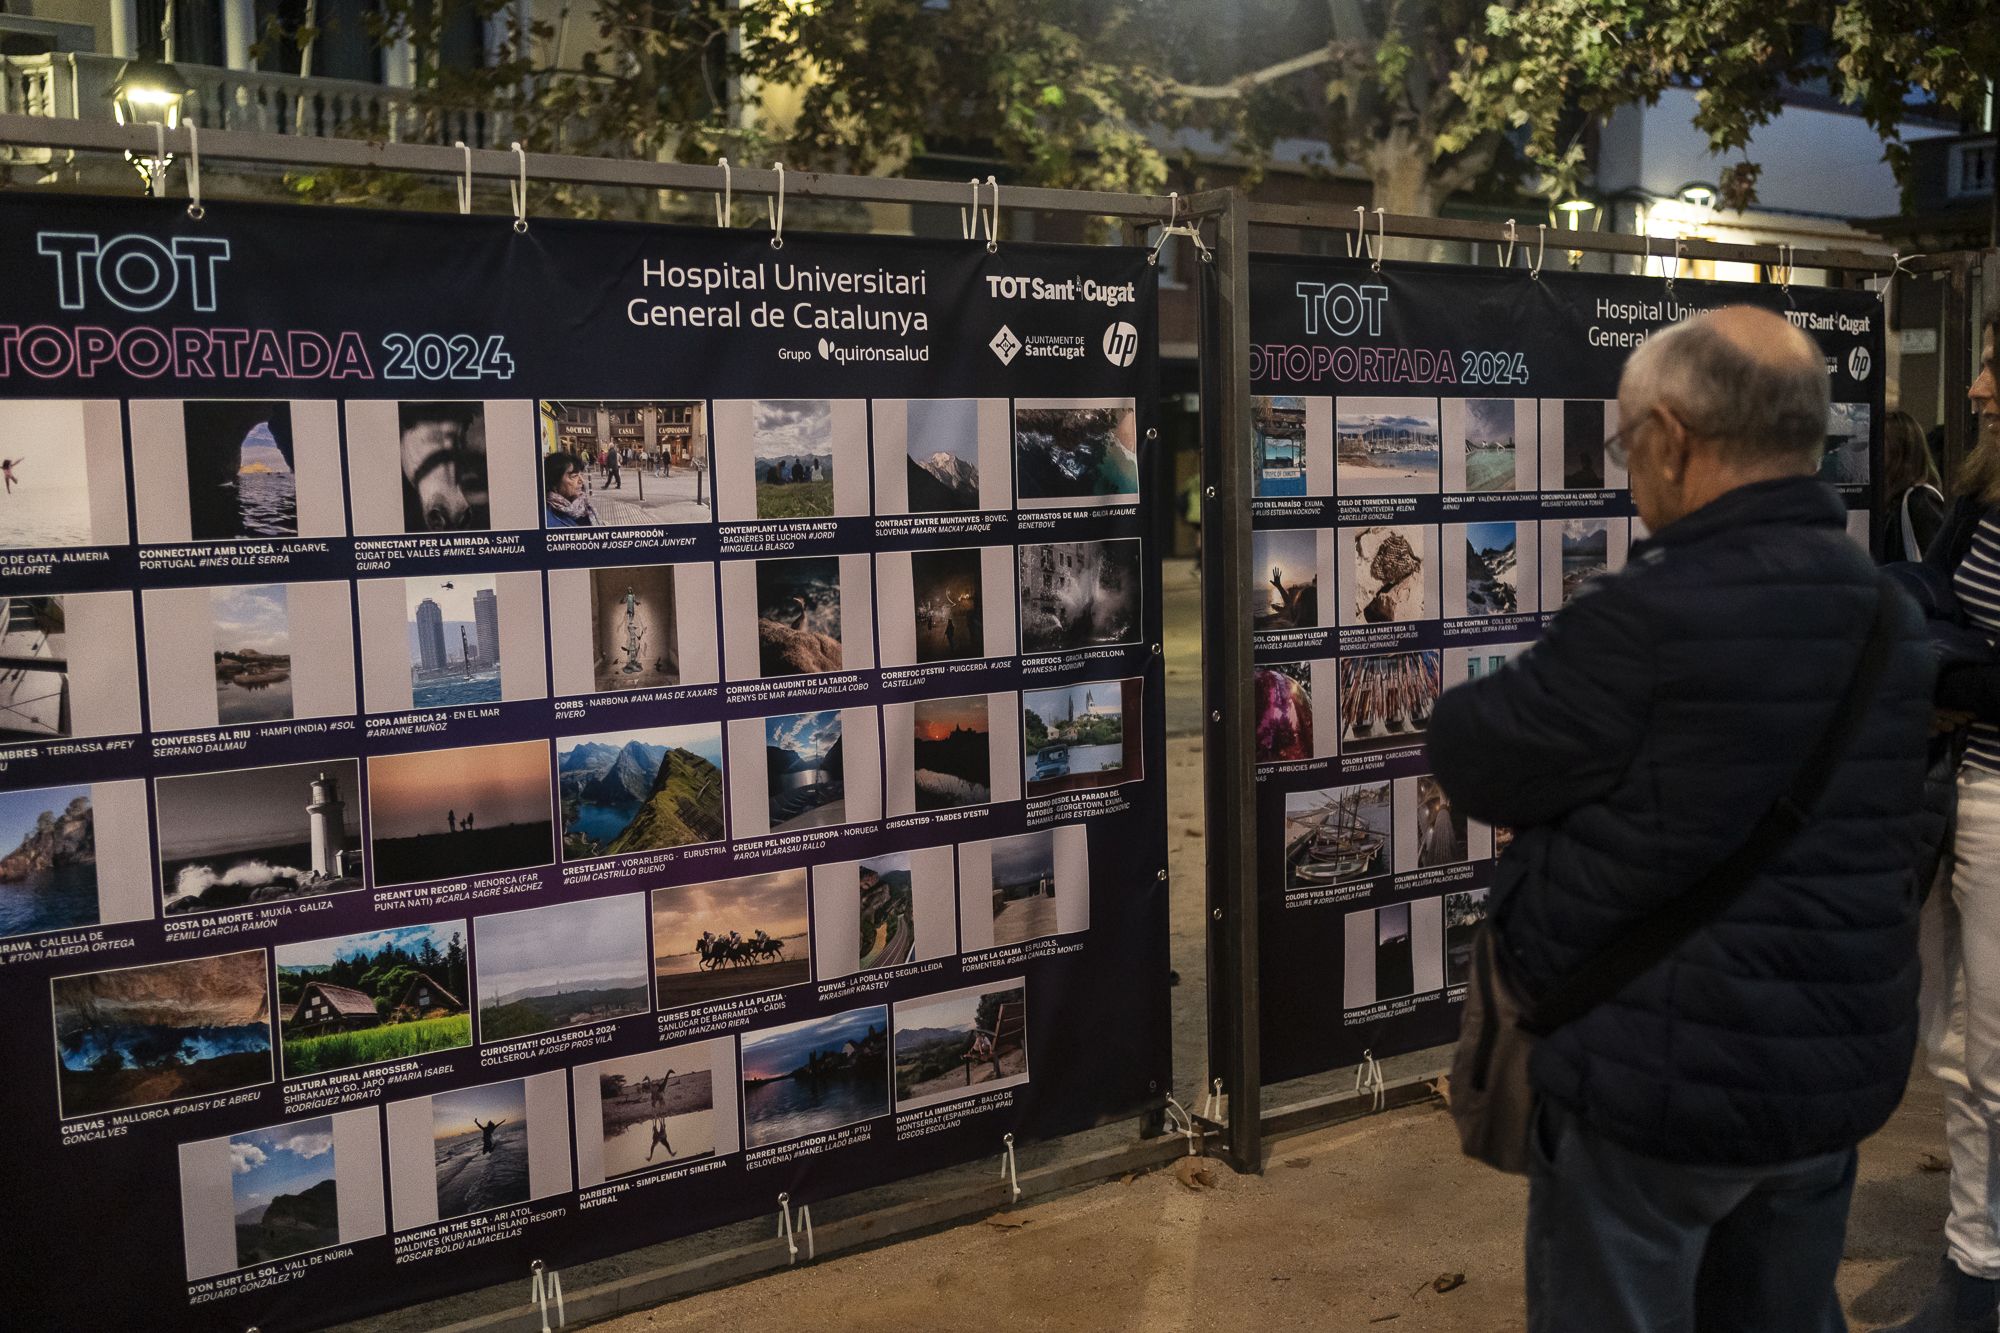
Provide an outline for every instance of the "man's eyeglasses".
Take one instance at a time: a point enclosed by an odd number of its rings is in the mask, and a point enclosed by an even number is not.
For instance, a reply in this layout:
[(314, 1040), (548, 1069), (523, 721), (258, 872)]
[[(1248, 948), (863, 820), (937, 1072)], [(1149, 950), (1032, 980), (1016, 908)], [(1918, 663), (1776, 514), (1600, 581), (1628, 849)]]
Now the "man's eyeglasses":
[(1628, 461), (1630, 436), (1639, 423), (1635, 422), (1631, 426), (1623, 427), (1604, 440), (1604, 451), (1608, 461), (1621, 468), (1626, 468)]

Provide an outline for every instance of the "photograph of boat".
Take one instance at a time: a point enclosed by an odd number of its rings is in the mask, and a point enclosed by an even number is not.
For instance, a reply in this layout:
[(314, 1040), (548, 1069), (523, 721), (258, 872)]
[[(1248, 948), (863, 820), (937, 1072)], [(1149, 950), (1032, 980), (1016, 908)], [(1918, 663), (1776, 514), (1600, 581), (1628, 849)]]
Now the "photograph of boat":
[(1387, 873), (1391, 862), (1391, 783), (1386, 780), (1345, 787), (1295, 792), (1286, 796), (1285, 888), (1295, 889), (1347, 883)]

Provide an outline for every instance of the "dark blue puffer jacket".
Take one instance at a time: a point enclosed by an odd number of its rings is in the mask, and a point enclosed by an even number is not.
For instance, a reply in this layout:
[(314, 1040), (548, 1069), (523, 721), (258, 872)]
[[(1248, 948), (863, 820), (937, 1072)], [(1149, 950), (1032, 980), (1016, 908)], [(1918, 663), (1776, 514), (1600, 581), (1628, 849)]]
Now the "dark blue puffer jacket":
[[(1540, 994), (1700, 877), (1740, 843), (1821, 735), (1857, 664), (1880, 586), (1867, 554), (1846, 536), (1841, 501), (1817, 479), (1765, 481), (1733, 491), (1634, 546), (1626, 570), (1594, 581), (1509, 668), (1446, 692), (1428, 729), (1432, 768), (1449, 795), (1470, 816), (1518, 830), (1497, 871), (1492, 913), (1514, 974), (1529, 993)], [(1601, 1134), (1639, 1153), (1686, 1163), (1773, 1164), (1849, 1147), (1882, 1125), (1900, 1099), (1914, 1054), (1918, 978), (1914, 860), (1934, 673), (1917, 608), (1896, 591), (1895, 648), (1869, 715), (1803, 831), (1722, 916), (1607, 1003), (1544, 1040), (1531, 1067), (1535, 1086)]]

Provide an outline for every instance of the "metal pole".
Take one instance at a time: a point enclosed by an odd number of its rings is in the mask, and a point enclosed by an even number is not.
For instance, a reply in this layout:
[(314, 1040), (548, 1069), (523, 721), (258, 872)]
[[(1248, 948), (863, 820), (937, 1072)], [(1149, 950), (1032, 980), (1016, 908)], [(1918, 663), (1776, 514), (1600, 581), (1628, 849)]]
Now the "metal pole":
[(1943, 395), (1944, 467), (1947, 498), (1956, 498), (1957, 479), (1967, 450), (1970, 415), (1966, 407), (1971, 367), (1978, 350), (1970, 306), (1971, 269), (1977, 257), (1969, 252), (1954, 255), (1946, 279), (1942, 316), (1941, 359)]
[(1247, 576), (1251, 560), (1251, 432), (1249, 270), (1249, 210), (1240, 196), (1231, 194), (1221, 213), (1205, 327), (1205, 423), (1202, 591), (1203, 607), (1208, 904), (1210, 908), (1210, 1028), (1228, 1101), (1226, 1156), (1238, 1171), (1256, 1173), (1262, 1170), (1261, 1082), (1253, 662)]

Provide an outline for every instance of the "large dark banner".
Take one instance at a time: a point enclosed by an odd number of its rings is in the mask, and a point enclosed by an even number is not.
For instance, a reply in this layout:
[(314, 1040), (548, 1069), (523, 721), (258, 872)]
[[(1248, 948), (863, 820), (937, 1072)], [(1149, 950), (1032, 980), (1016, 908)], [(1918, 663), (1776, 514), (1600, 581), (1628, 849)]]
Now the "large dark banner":
[(792, 235), (595, 224), (212, 205), (201, 222), (168, 203), (0, 198), (0, 1059), (10, 1328), (301, 1329), (613, 1252), (1001, 1150), (1002, 1135), (1054, 1136), (1159, 1104), (1169, 1076), (1159, 578), (1149, 528), (1156, 298), (1143, 251)]
[(1626, 356), (1653, 329), (1711, 308), (1745, 302), (1780, 311), (1824, 347), (1833, 403), (1823, 475), (1846, 495), (1854, 537), (1865, 543), (1882, 404), (1881, 309), (1872, 293), (1582, 274), (1386, 264), (1264, 257), (1251, 267), (1254, 486), (1251, 584), (1256, 675), (1263, 1074), (1272, 1082), (1451, 1041), (1494, 863), (1511, 833), (1467, 820), (1428, 774), (1423, 734), (1440, 691), (1503, 667), (1591, 576), (1619, 569), (1644, 532), (1605, 440), (1619, 429), (1617, 382)]

